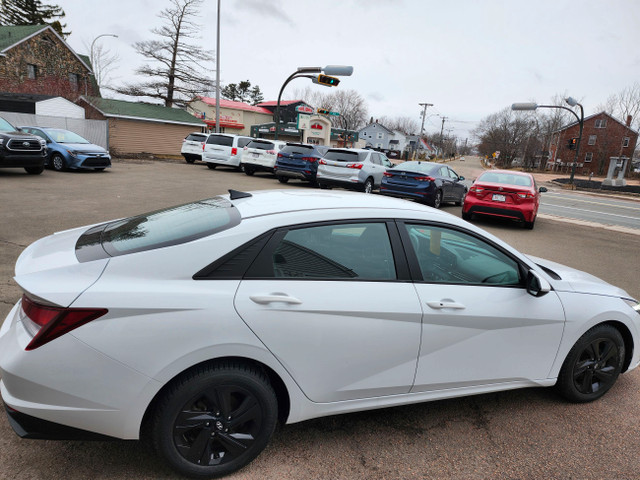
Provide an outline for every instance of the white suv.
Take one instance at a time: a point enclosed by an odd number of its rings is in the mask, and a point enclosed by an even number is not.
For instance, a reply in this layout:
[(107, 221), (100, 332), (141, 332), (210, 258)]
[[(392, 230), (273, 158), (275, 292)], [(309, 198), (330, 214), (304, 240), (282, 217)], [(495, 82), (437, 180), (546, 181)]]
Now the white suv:
[(201, 160), (204, 143), (205, 143), (210, 133), (193, 132), (186, 137), (183, 141), (181, 152), (187, 163), (193, 163), (197, 160)]
[(279, 151), (286, 145), (286, 142), (277, 140), (258, 139), (254, 139), (244, 147), (242, 155), (241, 162), (242, 168), (246, 175), (250, 176), (257, 171), (266, 171), (274, 174), (274, 168)]
[(393, 165), (384, 154), (376, 151), (363, 149), (330, 149), (319, 162), (317, 174), (317, 182), (320, 188), (329, 188), (333, 186), (354, 189), (370, 193), (375, 189), (379, 188), (385, 171)]
[(203, 146), (202, 159), (210, 169), (215, 169), (217, 165), (224, 165), (239, 168), (243, 149), (253, 138), (249, 137), (222, 133), (211, 133)]

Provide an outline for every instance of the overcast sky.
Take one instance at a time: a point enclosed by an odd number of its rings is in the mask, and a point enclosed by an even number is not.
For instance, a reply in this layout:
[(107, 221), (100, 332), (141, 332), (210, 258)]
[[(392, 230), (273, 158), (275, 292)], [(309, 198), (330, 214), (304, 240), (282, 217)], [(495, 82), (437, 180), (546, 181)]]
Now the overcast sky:
[[(568, 94), (580, 100), (589, 115), (609, 96), (640, 80), (640, 0), (236, 0), (222, 0), (221, 25), (221, 84), (234, 83), (247, 79), (263, 91), (265, 100), (275, 100), (282, 82), (299, 66), (354, 65), (354, 76), (342, 78), (339, 88), (357, 90), (367, 101), (370, 116), (409, 116), (420, 122), (418, 103), (433, 103), (427, 111), (426, 132), (440, 130), (442, 115), (448, 118), (444, 129), (453, 128), (452, 134), (464, 138), (480, 119), (517, 101), (549, 102), (555, 94)], [(163, 23), (156, 15), (170, 4), (169, 0), (51, 0), (65, 9), (67, 29), (73, 33), (66, 41), (79, 53), (87, 53), (93, 38), (104, 33), (118, 34), (118, 38), (102, 37), (97, 42), (120, 57), (113, 83), (135, 80), (134, 70), (146, 61), (132, 49), (133, 42), (155, 38), (149, 30)], [(201, 11), (202, 43), (213, 52), (216, 40), (216, 0), (205, 0)], [(283, 97), (291, 99), (294, 91), (312, 85), (306, 78), (290, 82)]]

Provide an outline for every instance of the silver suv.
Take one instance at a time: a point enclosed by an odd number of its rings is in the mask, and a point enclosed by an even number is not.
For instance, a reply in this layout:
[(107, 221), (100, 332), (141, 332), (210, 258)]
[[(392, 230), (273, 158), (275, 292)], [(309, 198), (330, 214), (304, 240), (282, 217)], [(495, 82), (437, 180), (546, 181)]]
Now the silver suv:
[(205, 142), (202, 156), (202, 160), (207, 163), (207, 166), (212, 169), (215, 169), (217, 165), (225, 165), (240, 168), (240, 166), (243, 149), (254, 138), (250, 137), (221, 133), (211, 133)]
[(319, 162), (317, 174), (317, 182), (320, 188), (329, 188), (333, 186), (359, 190), (369, 194), (375, 189), (379, 188), (385, 171), (393, 165), (383, 153), (371, 150), (359, 149), (330, 149)]

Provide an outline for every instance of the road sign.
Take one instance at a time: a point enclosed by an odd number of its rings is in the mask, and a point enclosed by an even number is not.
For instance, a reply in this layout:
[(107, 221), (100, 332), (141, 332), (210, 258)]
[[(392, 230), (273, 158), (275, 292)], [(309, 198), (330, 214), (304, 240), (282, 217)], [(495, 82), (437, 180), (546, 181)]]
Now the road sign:
[(331, 116), (340, 116), (340, 113), (338, 112), (330, 111), (327, 113)]

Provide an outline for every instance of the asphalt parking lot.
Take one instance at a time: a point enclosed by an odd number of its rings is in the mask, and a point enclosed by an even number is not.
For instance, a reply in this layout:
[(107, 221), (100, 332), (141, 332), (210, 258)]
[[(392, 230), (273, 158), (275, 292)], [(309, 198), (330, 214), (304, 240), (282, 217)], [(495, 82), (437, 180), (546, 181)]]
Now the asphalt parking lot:
[[(557, 397), (551, 389), (526, 389), (318, 419), (280, 428), (269, 447), (247, 468), (227, 478), (248, 479), (394, 479), (398, 478), (479, 479), (640, 479), (640, 374), (637, 370), (622, 376), (609, 394), (597, 402), (584, 405), (569, 404)], [(22, 294), (12, 278), (15, 261), (22, 250), (37, 239), (57, 231), (126, 216), (224, 193), (230, 188), (248, 190), (271, 188), (312, 188), (294, 180), (283, 186), (266, 173), (249, 176), (222, 168), (210, 170), (200, 163), (137, 161), (115, 161), (112, 169), (101, 173), (83, 172), (58, 173), (48, 170), (36, 177), (17, 169), (0, 170), (0, 321)], [(61, 442), (22, 440), (14, 434), (4, 415), (0, 415), (0, 478), (63, 479), (145, 479), (178, 478), (139, 442)], [(502, 222), (485, 222), (480, 225), (523, 251), (588, 271), (640, 297), (640, 236), (539, 219), (533, 232)], [(445, 206), (444, 210), (459, 216), (461, 207)]]

